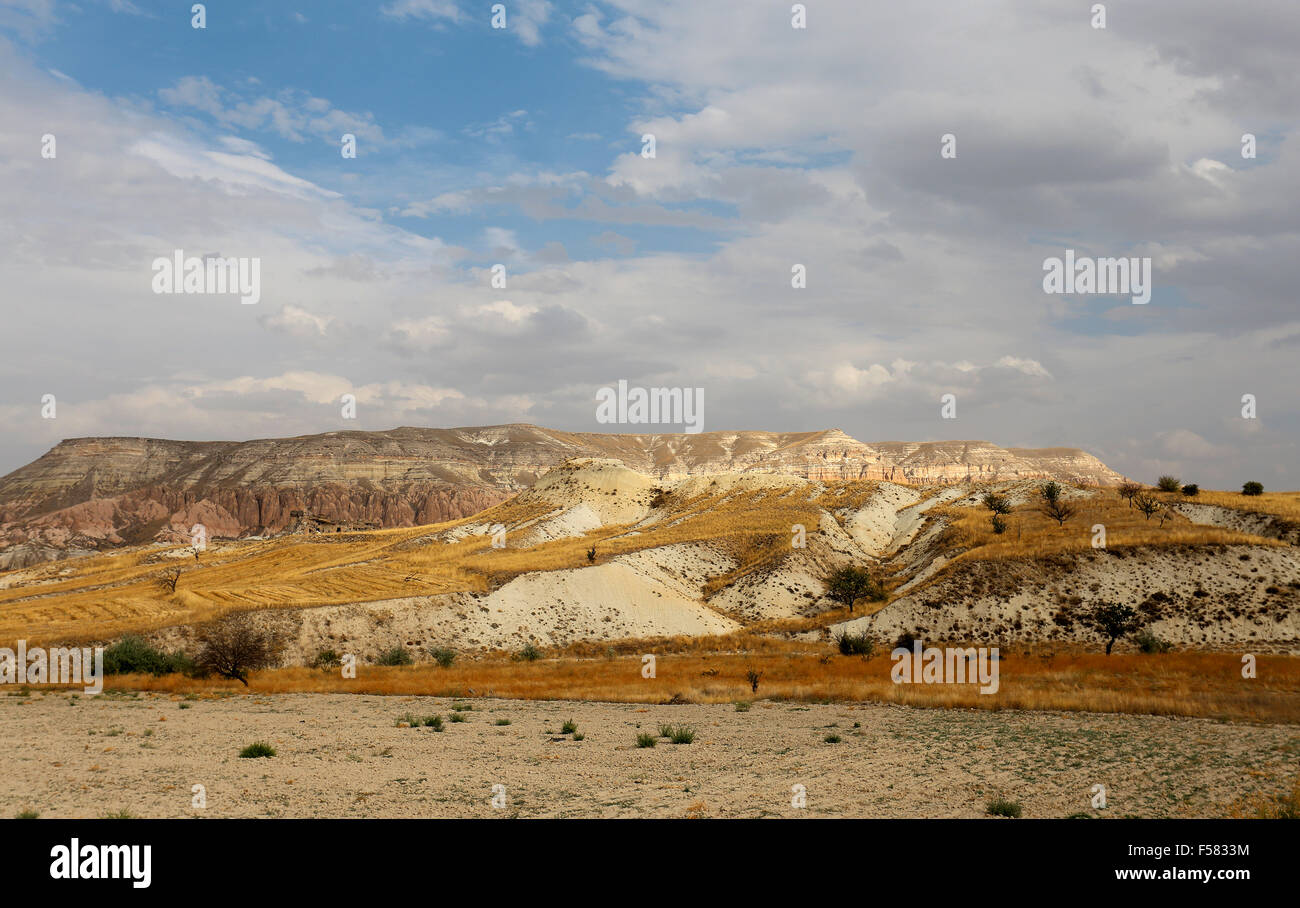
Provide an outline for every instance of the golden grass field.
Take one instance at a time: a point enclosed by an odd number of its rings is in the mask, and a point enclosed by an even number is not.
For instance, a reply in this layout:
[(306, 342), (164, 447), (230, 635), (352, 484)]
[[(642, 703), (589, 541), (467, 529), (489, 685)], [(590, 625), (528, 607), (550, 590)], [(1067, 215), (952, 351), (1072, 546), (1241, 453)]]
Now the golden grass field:
[[(1257, 679), (1243, 679), (1238, 655), (1209, 653), (1121, 654), (1042, 652), (1004, 653), (1000, 664), (1000, 688), (995, 694), (980, 694), (976, 684), (895, 684), (890, 678), (891, 660), (884, 651), (870, 658), (840, 656), (828, 645), (819, 647), (769, 640), (752, 652), (689, 651), (690, 644), (676, 642), (685, 652), (671, 653), (672, 641), (644, 642), (640, 652), (656, 652), (656, 678), (642, 678), (642, 658), (630, 642), (604, 657), (563, 656), (527, 662), (500, 656), (462, 661), (445, 668), (429, 664), (400, 667), (358, 665), (356, 679), (341, 678), (341, 672), (295, 667), (253, 673), (248, 689), (233, 681), (192, 679), (181, 676), (122, 675), (109, 678), (108, 688), (217, 696), (233, 693), (343, 693), (651, 703), (721, 703), (761, 699), (818, 702), (867, 701), (933, 708), (1050, 710), (1200, 717), (1264, 723), (1300, 724), (1300, 657), (1259, 655)], [(752, 690), (746, 675), (751, 670), (761, 673), (757, 693)]]

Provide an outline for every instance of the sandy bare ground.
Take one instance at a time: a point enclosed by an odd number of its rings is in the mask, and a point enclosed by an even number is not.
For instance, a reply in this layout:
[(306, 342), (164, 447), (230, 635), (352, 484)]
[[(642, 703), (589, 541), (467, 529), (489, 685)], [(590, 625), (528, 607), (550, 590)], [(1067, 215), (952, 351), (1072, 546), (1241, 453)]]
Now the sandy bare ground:
[[(1250, 726), (1196, 719), (1090, 714), (929, 710), (866, 704), (807, 705), (759, 701), (743, 713), (730, 704), (680, 706), (302, 694), (185, 700), (163, 695), (104, 694), (96, 699), (36, 691), (29, 696), (0, 696), (0, 817), (35, 809), (44, 817), (97, 817), (124, 810), (137, 817), (796, 817), (978, 817), (995, 795), (1020, 801), (1026, 817), (1060, 817), (1082, 812), (1105, 816), (1222, 816), (1242, 797), (1289, 789), (1300, 762), (1300, 725)], [(637, 748), (635, 738), (667, 724), (693, 726), (694, 743)], [(442, 715), (445, 729), (395, 727), (399, 714)], [(240, 759), (239, 749), (260, 739), (277, 748), (274, 758)], [(1094, 784), (1104, 784), (1109, 808), (1100, 812), (1088, 806)], [(472, 704), (464, 722), (450, 722), (453, 702)], [(206, 787), (207, 808), (190, 807), (196, 783)], [(807, 789), (807, 808), (791, 807), (794, 785)], [(563, 721), (572, 718), (585, 739), (559, 734)], [(505, 785), (506, 807), (492, 807), (493, 785)]]

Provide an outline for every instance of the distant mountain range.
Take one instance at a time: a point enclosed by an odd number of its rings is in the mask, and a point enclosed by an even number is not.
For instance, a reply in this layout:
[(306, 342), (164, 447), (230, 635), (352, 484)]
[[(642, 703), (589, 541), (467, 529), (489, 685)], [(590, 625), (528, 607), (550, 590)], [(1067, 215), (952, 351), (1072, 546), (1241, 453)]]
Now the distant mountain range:
[(342, 431), (306, 436), (238, 442), (193, 442), (140, 438), (85, 438), (65, 440), (38, 459), (0, 479), (0, 569), (13, 568), (75, 552), (157, 540), (186, 541), (193, 524), (202, 523), (210, 537), (276, 534), (305, 517), (341, 527), (396, 527), (440, 522), (471, 515), (530, 487), (546, 470), (574, 457), (614, 458), (637, 471), (663, 477), (755, 471), (788, 474), (815, 480), (875, 479), (918, 485), (1047, 477), (1079, 484), (1115, 485), (1124, 478), (1084, 451), (1071, 448), (1004, 448), (981, 441), (863, 443), (836, 429), (798, 433), (744, 431), (691, 434), (611, 434), (562, 432), (522, 423), (498, 426), (445, 429), (403, 427), (388, 431)]

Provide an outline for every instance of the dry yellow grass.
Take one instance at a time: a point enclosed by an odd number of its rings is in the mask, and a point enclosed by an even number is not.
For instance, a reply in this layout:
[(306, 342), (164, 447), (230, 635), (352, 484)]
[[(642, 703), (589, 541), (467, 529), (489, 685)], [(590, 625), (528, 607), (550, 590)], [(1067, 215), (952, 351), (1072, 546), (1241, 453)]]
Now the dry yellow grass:
[[(870, 659), (843, 656), (824, 650), (673, 654), (657, 651), (656, 679), (643, 679), (639, 654), (590, 659), (568, 657), (522, 662), (498, 657), (465, 662), (445, 669), (430, 665), (406, 667), (359, 666), (356, 679), (342, 679), (337, 671), (290, 668), (254, 673), (248, 690), (258, 693), (345, 692), (369, 694), (661, 703), (673, 700), (710, 703), (771, 699), (806, 701), (875, 701), (921, 707), (1048, 710), (1191, 716), (1269, 723), (1300, 723), (1300, 657), (1260, 655), (1258, 679), (1241, 679), (1239, 659), (1235, 655), (1198, 653), (1100, 655), (1080, 653), (1004, 653), (1000, 666), (1000, 688), (996, 694), (981, 695), (976, 685), (894, 684), (890, 678), (891, 660), (883, 653)], [(245, 691), (237, 682), (131, 675), (110, 678), (107, 687), (211, 695)], [(751, 669), (762, 673), (757, 694), (752, 691), (745, 676)]]
[(968, 549), (959, 558), (968, 560), (1034, 559), (1058, 553), (1091, 550), (1095, 524), (1104, 526), (1106, 546), (1110, 548), (1141, 546), (1167, 547), (1188, 545), (1243, 544), (1284, 546), (1282, 541), (1241, 532), (1196, 524), (1176, 513), (1171, 513), (1162, 527), (1158, 517), (1146, 518), (1111, 489), (1099, 489), (1094, 497), (1069, 500), (1077, 511), (1062, 527), (1041, 512), (1037, 501), (1027, 502), (1006, 515), (1007, 531), (999, 537), (992, 529), (990, 512), (987, 508), (935, 507), (930, 513), (950, 520), (949, 534), (945, 541), (948, 547)]
[(1198, 495), (1187, 499), (1191, 503), (1214, 505), (1243, 511), (1273, 515), (1300, 522), (1300, 492), (1267, 492), (1257, 496), (1246, 496), (1238, 492), (1214, 491), (1201, 491)]

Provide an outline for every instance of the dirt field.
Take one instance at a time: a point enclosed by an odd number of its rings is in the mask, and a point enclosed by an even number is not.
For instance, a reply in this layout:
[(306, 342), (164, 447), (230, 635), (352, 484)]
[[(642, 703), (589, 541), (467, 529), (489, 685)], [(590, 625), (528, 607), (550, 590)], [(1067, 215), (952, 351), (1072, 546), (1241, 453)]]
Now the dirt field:
[[(185, 698), (147, 693), (107, 693), (97, 698), (40, 691), (0, 696), (0, 817), (35, 810), (43, 817), (98, 817), (123, 811), (137, 817), (797, 817), (979, 817), (994, 796), (1019, 801), (1027, 818), (1070, 816), (1214, 817), (1240, 813), (1245, 799), (1289, 791), (1300, 763), (1300, 726), (1234, 724), (1194, 718), (913, 708), (875, 704), (806, 705), (760, 701), (744, 712), (729, 704), (647, 706), (624, 704), (316, 694)], [(657, 735), (661, 724), (691, 726), (694, 743), (636, 747), (637, 734)], [(398, 717), (442, 716), (444, 729), (397, 727)], [(274, 758), (240, 759), (238, 751), (257, 740), (276, 748)], [(1105, 785), (1108, 808), (1096, 811), (1088, 804), (1095, 784)], [(192, 786), (205, 787), (207, 808), (191, 808)], [(806, 787), (806, 809), (790, 806), (796, 784)], [(494, 785), (505, 786), (505, 808), (492, 807)], [(572, 718), (583, 740), (560, 730)]]

